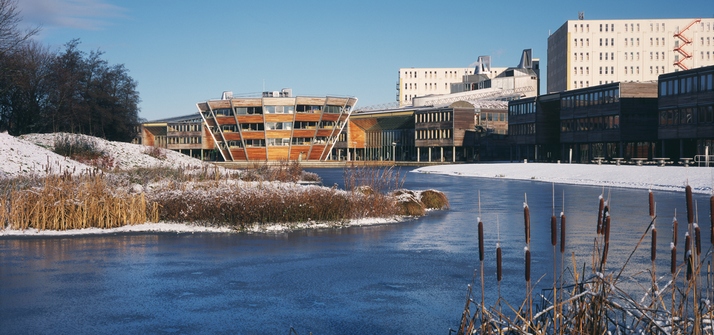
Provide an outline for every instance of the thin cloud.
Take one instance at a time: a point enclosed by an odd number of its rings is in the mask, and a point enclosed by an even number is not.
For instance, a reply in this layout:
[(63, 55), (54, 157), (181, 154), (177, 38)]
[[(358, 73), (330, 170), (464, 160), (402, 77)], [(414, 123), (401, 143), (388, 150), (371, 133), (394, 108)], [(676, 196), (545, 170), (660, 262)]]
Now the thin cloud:
[(23, 19), (23, 24), (30, 26), (41, 26), (45, 29), (52, 29), (65, 28), (85, 30), (99, 30), (110, 24), (111, 19), (125, 16), (125, 9), (102, 0), (22, 0), (17, 3)]

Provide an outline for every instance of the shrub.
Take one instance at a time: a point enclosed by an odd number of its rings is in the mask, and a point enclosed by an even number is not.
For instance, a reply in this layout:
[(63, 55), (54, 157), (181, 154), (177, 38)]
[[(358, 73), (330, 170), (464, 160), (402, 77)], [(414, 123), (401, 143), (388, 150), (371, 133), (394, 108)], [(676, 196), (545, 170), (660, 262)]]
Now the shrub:
[(144, 153), (145, 154), (152, 157), (160, 160), (164, 160), (167, 158), (165, 150), (161, 148), (153, 146), (149, 146), (145, 148)]
[(448, 199), (444, 193), (439, 191), (433, 190), (427, 190), (421, 192), (420, 196), (420, 200), (426, 208), (431, 209), (436, 209), (440, 210), (449, 208), (449, 204)]

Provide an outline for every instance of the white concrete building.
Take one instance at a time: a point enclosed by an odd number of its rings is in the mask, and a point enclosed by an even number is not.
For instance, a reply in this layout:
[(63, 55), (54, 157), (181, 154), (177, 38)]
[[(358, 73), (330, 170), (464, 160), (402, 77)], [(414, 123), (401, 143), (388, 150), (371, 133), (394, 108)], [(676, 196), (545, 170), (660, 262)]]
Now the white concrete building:
[[(463, 68), (400, 68), (397, 86), (397, 99), (400, 107), (412, 105), (413, 99), (417, 97), (433, 95), (440, 95), (452, 93), (452, 85), (464, 82), (464, 76), (473, 75), (479, 62), (477, 62), (477, 65)], [(507, 68), (489, 68), (490, 72), (484, 74), (491, 78), (497, 76)], [(480, 56), (479, 61), (485, 58), (485, 56)]]
[(714, 64), (714, 18), (684, 18), (677, 19), (568, 20), (548, 38), (547, 61), (547, 92), (552, 93), (615, 82), (640, 82), (655, 81), (660, 74), (706, 66)]

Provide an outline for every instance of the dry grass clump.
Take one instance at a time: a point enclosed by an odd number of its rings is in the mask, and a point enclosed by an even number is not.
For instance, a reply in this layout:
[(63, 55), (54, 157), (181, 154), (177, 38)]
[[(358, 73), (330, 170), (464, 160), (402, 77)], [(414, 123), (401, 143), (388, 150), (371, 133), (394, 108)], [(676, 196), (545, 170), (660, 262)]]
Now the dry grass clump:
[(267, 162), (254, 164), (253, 168), (245, 170), (240, 178), (245, 181), (269, 181), (292, 182), (297, 182), (303, 180), (303, 176), (311, 180), (309, 181), (320, 181), (319, 176), (313, 173), (308, 173), (302, 170), (302, 169), (297, 161), (281, 161), (276, 164), (268, 164)]
[(439, 191), (433, 190), (426, 190), (421, 192), (420, 193), (420, 200), (424, 205), (428, 209), (435, 209), (440, 210), (449, 208), (449, 203), (448, 199), (444, 193)]
[(165, 160), (167, 157), (165, 150), (165, 149), (159, 147), (151, 146), (147, 146), (144, 151), (144, 155), (145, 154), (151, 157), (161, 160)]
[(359, 166), (352, 165), (345, 167), (343, 172), (344, 184), (346, 190), (351, 191), (360, 188), (367, 187), (376, 193), (380, 193), (385, 194), (392, 191), (397, 190), (402, 188), (406, 176), (402, 176), (399, 170), (392, 166), (383, 168), (378, 168), (366, 166), (359, 167)]
[(53, 152), (82, 163), (104, 169), (110, 169), (114, 168), (116, 164), (114, 159), (103, 151), (99, 149), (99, 145), (93, 137), (87, 136), (78, 136), (71, 134), (59, 134), (54, 141)]
[(21, 181), (16, 184), (3, 184), (2, 210), (0, 212), (0, 221), (8, 223), (10, 228), (22, 230), (32, 228), (40, 230), (60, 230), (90, 228), (110, 228), (153, 221), (158, 221), (158, 207), (154, 204), (149, 204), (143, 194), (132, 194), (118, 190), (110, 186), (100, 174), (75, 177), (67, 174), (61, 176), (53, 175), (40, 179), (32, 180), (24, 185), (20, 185)]
[(399, 210), (399, 215), (412, 216), (422, 216), (426, 214), (426, 209), (423, 203), (418, 200), (414, 195), (405, 194), (406, 196), (403, 195), (398, 198), (399, 199), (397, 203)]
[[(181, 189), (177, 187), (160, 190), (151, 194), (150, 200), (159, 204), (161, 218), (165, 220), (199, 222), (216, 225), (231, 225), (241, 229), (253, 224), (286, 223), (314, 221), (327, 221), (338, 222), (355, 218), (393, 216), (398, 214), (395, 206), (390, 206), (391, 201), (380, 195), (367, 195), (342, 191), (333, 188), (317, 187), (308, 187), (291, 184), (261, 183), (237, 182), (239, 183), (225, 183), (216, 188), (201, 188)], [(379, 202), (383, 206), (374, 206)]]

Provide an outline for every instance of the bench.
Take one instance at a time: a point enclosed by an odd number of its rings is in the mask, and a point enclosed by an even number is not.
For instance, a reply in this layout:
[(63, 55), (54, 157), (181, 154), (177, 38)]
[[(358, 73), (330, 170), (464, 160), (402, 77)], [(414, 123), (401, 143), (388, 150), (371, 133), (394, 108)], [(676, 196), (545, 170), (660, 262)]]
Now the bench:
[(621, 164), (624, 160), (624, 158), (612, 158), (617, 166), (620, 166)]
[(642, 166), (645, 160), (646, 162), (647, 158), (631, 158), (631, 162), (632, 161), (638, 166)]
[(690, 163), (693, 159), (691, 158), (680, 158), (680, 159), (679, 163), (685, 166), (686, 167), (688, 167)]
[(598, 163), (596, 164), (601, 165), (605, 158), (603, 157), (593, 157), (593, 161), (591, 162)]
[(667, 164), (671, 164), (671, 161), (670, 163), (669, 158), (653, 158), (653, 160), (657, 162), (659, 166), (663, 167), (664, 166)]

